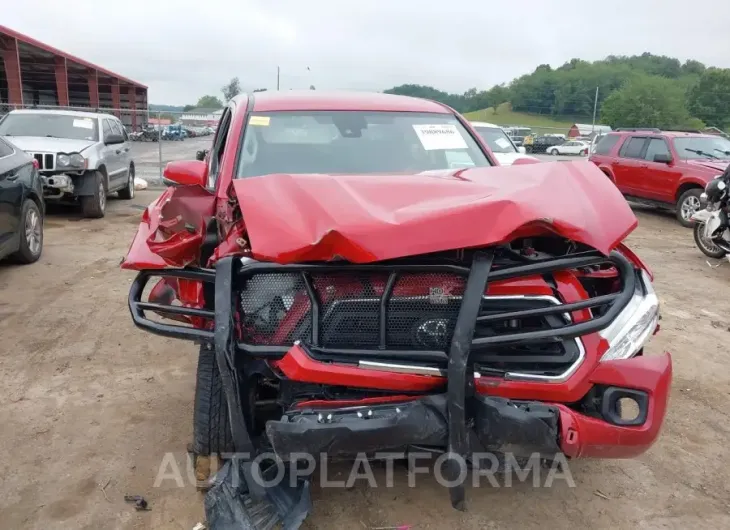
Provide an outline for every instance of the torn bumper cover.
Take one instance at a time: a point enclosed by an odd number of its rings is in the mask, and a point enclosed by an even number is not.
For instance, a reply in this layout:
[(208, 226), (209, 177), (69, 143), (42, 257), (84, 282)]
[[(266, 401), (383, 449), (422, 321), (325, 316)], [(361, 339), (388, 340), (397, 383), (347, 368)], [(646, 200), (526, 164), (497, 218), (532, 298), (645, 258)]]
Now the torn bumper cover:
[[(289, 411), (280, 420), (267, 422), (266, 433), (274, 451), (284, 461), (297, 454), (326, 455), (330, 458), (349, 458), (361, 453), (371, 454), (379, 452), (407, 452), (415, 448), (431, 447), (442, 449), (448, 442), (447, 396), (442, 394), (403, 403), (373, 406), (326, 409), (320, 408)], [(558, 454), (559, 414), (558, 408), (535, 402), (517, 402), (501, 398), (478, 396), (467, 401), (467, 407), (474, 419), (473, 436), (468, 436), (471, 444), (468, 452), (511, 452), (518, 456), (529, 456), (537, 452), (547, 460)]]

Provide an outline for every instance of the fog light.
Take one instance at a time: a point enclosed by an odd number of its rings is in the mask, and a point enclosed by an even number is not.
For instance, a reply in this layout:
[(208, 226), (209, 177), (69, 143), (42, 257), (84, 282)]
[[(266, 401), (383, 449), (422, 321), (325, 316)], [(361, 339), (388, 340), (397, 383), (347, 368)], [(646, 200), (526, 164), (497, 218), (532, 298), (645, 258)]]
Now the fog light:
[(642, 391), (616, 387), (608, 387), (602, 394), (601, 414), (606, 421), (613, 424), (623, 426), (637, 426), (645, 424), (648, 414), (649, 398), (647, 393)]

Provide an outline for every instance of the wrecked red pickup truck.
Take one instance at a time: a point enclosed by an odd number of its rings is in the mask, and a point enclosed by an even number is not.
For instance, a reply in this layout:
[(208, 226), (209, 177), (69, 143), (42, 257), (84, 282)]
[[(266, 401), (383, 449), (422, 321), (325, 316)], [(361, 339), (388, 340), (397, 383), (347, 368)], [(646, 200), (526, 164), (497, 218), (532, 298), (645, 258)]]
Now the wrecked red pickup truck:
[[(306, 480), (289, 490), (257, 487), (246, 465), (264, 450), (287, 462), (295, 452), (340, 457), (426, 447), (449, 455), (447, 471), (476, 451), (512, 452), (520, 456), (633, 458), (656, 440), (665, 414), (671, 378), (671, 355), (642, 356), (644, 343), (658, 330), (659, 306), (650, 271), (622, 242), (638, 222), (615, 186), (590, 162), (525, 163), (501, 168), (466, 120), (449, 108), (431, 101), (381, 94), (266, 92), (234, 98), (224, 111), (210, 151), (200, 160), (168, 163), (164, 175), (172, 185), (145, 212), (123, 267), (139, 271), (128, 298), (134, 324), (148, 332), (200, 342), (192, 449), (198, 455), (241, 453), (245, 487), (227, 489), (229, 498), (243, 493), (269, 500), (292, 529), (307, 515)], [(464, 507), (464, 484), (449, 486), (453, 506)], [(626, 415), (625, 401), (632, 402), (633, 415)]]

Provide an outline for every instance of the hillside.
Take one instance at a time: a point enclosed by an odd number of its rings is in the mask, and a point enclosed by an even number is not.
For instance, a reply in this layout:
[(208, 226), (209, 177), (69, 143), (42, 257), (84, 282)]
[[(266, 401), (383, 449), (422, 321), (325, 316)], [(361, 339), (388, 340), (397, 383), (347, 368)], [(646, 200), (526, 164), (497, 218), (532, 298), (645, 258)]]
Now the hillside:
[(150, 103), (148, 107), (150, 111), (163, 112), (182, 112), (184, 107), (182, 106), (171, 105), (163, 104), (156, 104)]
[[(680, 61), (675, 58), (645, 53), (632, 56), (609, 56), (604, 59), (591, 62), (578, 59), (573, 59), (555, 68), (548, 64), (541, 64), (532, 72), (521, 76), (506, 84), (470, 89), (461, 94), (445, 92), (431, 86), (410, 84), (403, 84), (384, 91), (388, 93), (425, 98), (439, 101), (462, 113), (469, 113), (473, 119), (483, 119), (502, 124), (533, 125), (539, 127), (562, 127), (569, 121), (590, 122), (596, 107), (598, 121), (613, 126), (636, 126), (665, 128), (676, 127), (698, 128), (707, 125), (723, 128), (730, 125), (730, 69), (708, 67), (695, 60)], [(499, 105), (509, 102), (515, 115), (500, 112)], [(573, 116), (581, 116), (580, 120), (572, 120)], [(484, 110), (496, 107), (499, 111)]]
[(535, 132), (543, 134), (548, 133), (552, 133), (567, 134), (568, 129), (576, 122), (564, 117), (554, 117), (543, 115), (519, 112), (512, 111), (510, 103), (503, 103), (497, 106), (496, 113), (494, 107), (466, 113), (465, 117), (471, 121), (482, 121), (504, 126), (515, 125), (530, 127)]

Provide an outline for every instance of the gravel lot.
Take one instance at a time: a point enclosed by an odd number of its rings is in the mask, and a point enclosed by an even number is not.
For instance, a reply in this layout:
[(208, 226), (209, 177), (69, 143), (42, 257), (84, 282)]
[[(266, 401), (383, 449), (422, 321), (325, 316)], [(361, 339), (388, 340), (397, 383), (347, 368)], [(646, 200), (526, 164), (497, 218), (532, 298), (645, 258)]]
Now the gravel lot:
[[(147, 190), (131, 202), (111, 200), (106, 219), (84, 220), (75, 210), (52, 210), (46, 221), (46, 245), (42, 261), (29, 267), (0, 264), (0, 389), (0, 528), (189, 529), (204, 518), (202, 497), (188, 481), (182, 488), (167, 480), (158, 489), (152, 486), (165, 453), (173, 453), (182, 464), (190, 438), (196, 355), (195, 345), (145, 334), (132, 326), (125, 299), (133, 275), (117, 267), (131, 240), (141, 211), (157, 192)], [(412, 523), (415, 529), (582, 528), (640, 529), (730, 528), (730, 489), (727, 478), (730, 432), (730, 333), (730, 265), (726, 262), (713, 269), (694, 247), (690, 231), (679, 227), (671, 215), (636, 209), (641, 224), (629, 242), (654, 270), (664, 315), (661, 332), (648, 347), (648, 355), (667, 350), (673, 352), (675, 372), (669, 413), (660, 441), (639, 459), (623, 461), (582, 461), (570, 463), (575, 489), (558, 480), (553, 488), (533, 488), (531, 483), (515, 483), (514, 487), (469, 489), (469, 512), (452, 511), (447, 492), (429, 478), (421, 478), (418, 488), (408, 489), (405, 472), (396, 473), (396, 487), (372, 489), (363, 481), (350, 490), (314, 490), (314, 511), (304, 527), (312, 529), (362, 529)], [(122, 501), (125, 494), (145, 495), (152, 510), (140, 513)], [(173, 146), (186, 152), (195, 151), (194, 140)]]

